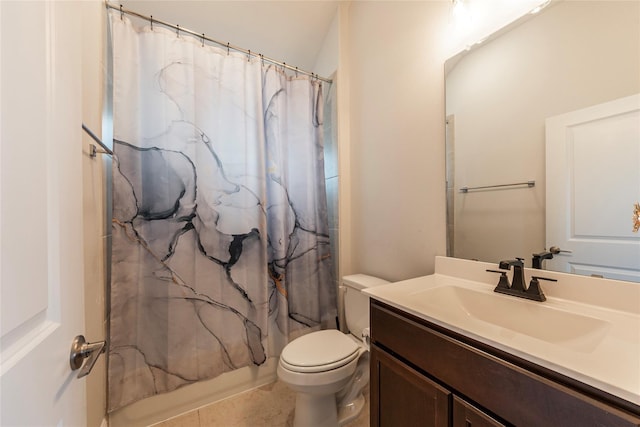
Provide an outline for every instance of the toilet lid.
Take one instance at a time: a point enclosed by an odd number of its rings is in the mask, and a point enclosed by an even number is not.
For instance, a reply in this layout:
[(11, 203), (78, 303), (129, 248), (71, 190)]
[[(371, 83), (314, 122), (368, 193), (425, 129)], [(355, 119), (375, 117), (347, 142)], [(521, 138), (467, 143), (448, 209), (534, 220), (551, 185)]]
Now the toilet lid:
[(357, 358), (358, 354), (359, 346), (355, 341), (345, 334), (337, 330), (324, 330), (311, 333), (300, 337), (294, 340), (283, 349), (281, 356), (281, 362), (288, 369), (298, 372), (320, 372), (338, 368)]

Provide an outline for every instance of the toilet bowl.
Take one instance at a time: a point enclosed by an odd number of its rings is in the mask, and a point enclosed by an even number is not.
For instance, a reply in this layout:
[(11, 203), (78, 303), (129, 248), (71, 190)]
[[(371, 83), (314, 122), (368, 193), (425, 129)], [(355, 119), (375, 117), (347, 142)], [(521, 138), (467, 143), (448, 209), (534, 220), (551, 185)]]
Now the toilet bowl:
[(358, 331), (358, 337), (351, 333), (344, 333), (337, 330), (324, 330), (310, 333), (293, 340), (283, 349), (277, 369), (278, 378), (289, 387), (296, 392), (296, 403), (294, 419), (294, 427), (335, 427), (343, 425), (357, 416), (364, 405), (362, 390), (368, 383), (368, 344), (367, 340), (369, 321), (368, 315), (369, 305), (368, 297), (360, 292), (363, 288), (390, 283), (374, 277), (359, 274), (343, 277), (345, 314), (349, 331)]

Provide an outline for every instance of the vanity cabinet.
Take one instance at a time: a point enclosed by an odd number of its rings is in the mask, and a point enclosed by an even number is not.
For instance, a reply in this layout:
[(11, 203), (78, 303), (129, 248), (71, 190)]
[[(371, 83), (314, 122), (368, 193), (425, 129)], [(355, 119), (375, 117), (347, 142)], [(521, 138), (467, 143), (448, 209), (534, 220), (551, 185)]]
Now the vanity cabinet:
[(453, 395), (452, 418), (452, 427), (503, 427), (506, 425), (491, 417), (491, 416), (455, 395)]
[(371, 352), (370, 365), (375, 374), (371, 376), (371, 408), (379, 408), (375, 411), (371, 410), (371, 426), (411, 426), (430, 425), (436, 427), (450, 427), (450, 406), (451, 392), (423, 375), (414, 369), (373, 345)]
[(476, 427), (509, 425), (524, 426), (590, 426), (623, 427), (640, 426), (640, 410), (637, 406), (499, 350), (481, 343), (372, 299), (371, 306), (371, 427), (410, 426), (445, 426)]

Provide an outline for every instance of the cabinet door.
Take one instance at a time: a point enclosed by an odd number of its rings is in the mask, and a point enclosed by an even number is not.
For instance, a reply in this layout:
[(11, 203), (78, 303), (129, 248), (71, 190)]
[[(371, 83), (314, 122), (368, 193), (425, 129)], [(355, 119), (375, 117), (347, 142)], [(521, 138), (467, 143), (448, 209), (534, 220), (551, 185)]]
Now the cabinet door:
[[(567, 377), (480, 343), (474, 342), (456, 333), (412, 316), (372, 299), (371, 321), (372, 341), (381, 347), (390, 349), (401, 358), (467, 398), (495, 414), (510, 425), (525, 426), (640, 427), (640, 413), (634, 403), (629, 402), (623, 406), (611, 405), (611, 395), (585, 387), (578, 389), (563, 385)], [(572, 380), (576, 385), (580, 385), (579, 381)]]
[(451, 397), (451, 393), (447, 390), (375, 346), (371, 345), (371, 427), (404, 427), (408, 426), (445, 427), (450, 425), (449, 412)]
[(504, 427), (505, 425), (497, 421), (487, 414), (456, 396), (453, 396), (453, 427)]

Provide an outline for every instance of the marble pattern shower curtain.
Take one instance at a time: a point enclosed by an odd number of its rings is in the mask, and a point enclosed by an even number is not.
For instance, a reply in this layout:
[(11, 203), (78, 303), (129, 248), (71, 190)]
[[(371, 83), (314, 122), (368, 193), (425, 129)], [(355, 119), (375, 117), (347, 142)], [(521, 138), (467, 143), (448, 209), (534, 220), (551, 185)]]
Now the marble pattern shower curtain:
[(335, 327), (336, 291), (331, 272), (323, 164), (321, 83), (305, 77), (287, 76), (283, 71), (241, 54), (202, 44), (200, 40), (161, 28), (136, 28), (131, 21), (112, 10), (110, 25), (113, 54), (113, 100), (114, 126), (113, 196), (109, 371), (109, 410), (114, 410), (142, 398), (165, 392), (245, 366), (263, 364), (268, 357), (277, 357), (289, 338), (317, 328)]

